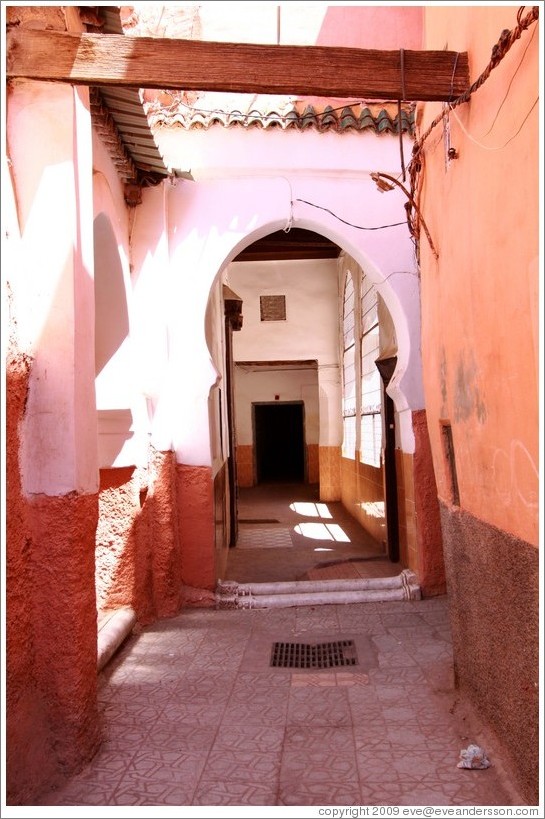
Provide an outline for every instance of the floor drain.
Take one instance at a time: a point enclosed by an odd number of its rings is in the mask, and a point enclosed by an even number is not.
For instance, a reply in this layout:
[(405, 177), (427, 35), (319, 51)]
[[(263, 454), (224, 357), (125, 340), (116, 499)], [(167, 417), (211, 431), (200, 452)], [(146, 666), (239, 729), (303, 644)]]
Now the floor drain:
[(354, 641), (350, 640), (309, 644), (301, 643), (273, 643), (271, 654), (270, 667), (308, 669), (320, 669), (336, 667), (357, 665), (357, 655)]

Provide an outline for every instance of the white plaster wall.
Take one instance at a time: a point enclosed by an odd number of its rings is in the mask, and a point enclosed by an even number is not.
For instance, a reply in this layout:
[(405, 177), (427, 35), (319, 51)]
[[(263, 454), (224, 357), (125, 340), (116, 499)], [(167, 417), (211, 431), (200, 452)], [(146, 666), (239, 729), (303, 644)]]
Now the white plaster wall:
[(307, 444), (317, 444), (319, 440), (319, 427), (318, 373), (316, 368), (298, 369), (289, 369), (273, 368), (265, 371), (247, 366), (240, 366), (235, 367), (235, 408), (237, 445), (253, 445), (252, 402), (269, 402), (304, 401), (305, 440)]
[(45, 83), (18, 83), (9, 90), (6, 136), (17, 202), (20, 237), (15, 268), (10, 271), (14, 294), (14, 307), (21, 349), (33, 358), (21, 456), (24, 492), (60, 495), (73, 491), (92, 492), (98, 489), (97, 440), (94, 391), (94, 345), (92, 150), (90, 117), (87, 90)]
[(94, 134), (93, 147), (93, 176), (95, 248), (95, 275), (98, 283), (101, 276), (111, 280), (110, 292), (103, 293), (104, 301), (95, 304), (98, 327), (99, 359), (101, 342), (112, 350), (112, 339), (119, 341), (119, 333), (123, 329), (123, 340), (96, 376), (95, 384), (98, 430), (98, 462), (100, 468), (145, 465), (148, 457), (149, 419), (141, 376), (140, 352), (136, 346), (132, 326), (138, 319), (133, 303), (133, 284), (130, 271), (129, 248), (129, 232), (136, 210), (127, 208), (123, 194), (123, 187), (112, 161), (100, 140)]
[[(184, 375), (169, 366), (170, 352), (168, 319), (171, 311), (169, 275), (168, 220), (166, 204), (169, 192), (168, 184), (145, 189), (142, 204), (133, 209), (131, 231), (131, 281), (132, 289), (131, 312), (131, 332), (134, 354), (138, 364), (135, 387), (144, 397), (148, 411), (151, 442), (160, 452), (172, 450), (172, 437), (176, 419), (170, 416), (168, 396), (170, 387), (169, 378), (180, 379)], [(182, 301), (179, 306), (178, 321), (184, 322), (186, 304)], [(204, 328), (204, 312), (201, 321)], [(163, 399), (159, 408), (161, 395)]]
[(208, 411), (210, 431), (211, 459), (214, 475), (219, 470), (225, 459), (229, 454), (229, 446), (227, 412), (227, 385), (225, 377), (225, 326), (224, 307), (221, 279), (217, 278), (211, 291), (205, 318), (205, 331), (207, 342), (211, 357), (211, 363), (217, 374), (215, 382), (211, 387), (208, 404)]
[[(399, 411), (423, 408), (420, 365), (418, 282), (413, 249), (406, 224), (405, 197), (399, 190), (380, 194), (369, 174), (376, 170), (399, 173), (399, 148), (397, 138), (367, 134), (358, 136), (308, 133), (245, 132), (221, 128), (189, 135), (177, 127), (168, 137), (171, 165), (182, 168), (192, 145), (201, 147), (202, 166), (209, 169), (199, 181), (169, 180), (161, 188), (144, 189), (142, 205), (138, 207), (132, 234), (136, 301), (135, 310), (145, 319), (139, 330), (143, 348), (151, 336), (149, 299), (162, 310), (155, 317), (155, 329), (166, 326), (167, 346), (164, 356), (142, 361), (141, 377), (154, 383), (152, 443), (160, 449), (173, 447), (181, 464), (204, 465), (211, 463), (208, 396), (218, 374), (205, 335), (205, 313), (211, 286), (242, 249), (269, 233), (292, 225), (320, 232), (338, 244), (363, 267), (379, 291), (393, 319), (399, 346), (395, 401)], [(326, 429), (334, 426), (324, 421), (338, 397), (340, 385), (337, 364), (329, 361), (320, 372), (320, 419)], [(224, 146), (215, 159), (210, 154), (210, 139)], [(404, 449), (410, 451), (412, 432), (406, 425)], [(168, 243), (164, 242), (163, 227), (167, 228)], [(266, 174), (260, 164), (266, 161)]]
[[(290, 371), (255, 374), (251, 379), (238, 368), (236, 381), (237, 435), (239, 444), (252, 444), (251, 401), (275, 400), (275, 394), (280, 394), (280, 400), (302, 400), (304, 391), (312, 382), (314, 389), (305, 392), (310, 405), (305, 407), (306, 443), (325, 443), (337, 439), (340, 434), (340, 396), (334, 391), (327, 397), (323, 392), (323, 400), (332, 402), (324, 414), (323, 424), (319, 425), (318, 388), (321, 368), (338, 370), (338, 306), (337, 261), (317, 260), (255, 262), (233, 262), (227, 269), (228, 284), (243, 300), (243, 329), (234, 337), (234, 360), (239, 361), (317, 361), (317, 368), (312, 371)], [(260, 299), (261, 295), (284, 295), (286, 299), (286, 321), (260, 321)], [(246, 393), (238, 394), (244, 381)]]
[[(195, 180), (236, 178), (250, 176), (254, 179), (287, 173), (286, 191), (289, 196), (289, 178), (310, 173), (352, 179), (369, 178), (370, 172), (381, 171), (397, 175), (400, 171), (399, 138), (391, 134), (376, 135), (373, 131), (338, 133), (331, 131), (319, 133), (312, 129), (301, 131), (291, 128), (284, 130), (278, 127), (263, 129), (255, 126), (248, 128), (238, 126), (227, 128), (217, 124), (204, 131), (200, 129), (185, 130), (182, 125), (156, 128), (155, 136), (166, 165), (174, 170), (190, 172)], [(365, 213), (357, 198), (346, 204), (344, 217), (357, 223), (358, 214)], [(405, 135), (403, 139), (405, 161), (409, 162), (413, 142)], [(382, 198), (389, 199), (392, 194), (383, 194)]]
[[(338, 307), (337, 260), (322, 259), (318, 260), (255, 262), (234, 262), (229, 267), (227, 273), (228, 284), (243, 300), (243, 329), (234, 336), (234, 360), (316, 360), (321, 364), (338, 365)], [(286, 321), (260, 321), (260, 297), (264, 295), (286, 295)]]

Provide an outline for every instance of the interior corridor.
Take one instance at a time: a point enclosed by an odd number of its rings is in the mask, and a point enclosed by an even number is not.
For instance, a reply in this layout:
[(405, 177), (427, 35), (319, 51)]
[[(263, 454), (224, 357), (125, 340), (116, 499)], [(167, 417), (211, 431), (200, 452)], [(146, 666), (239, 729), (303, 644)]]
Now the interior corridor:
[(401, 573), (402, 565), (389, 560), (382, 546), (370, 536), (340, 502), (320, 502), (317, 484), (269, 482), (238, 490), (238, 544), (229, 550), (225, 580), (232, 580), (242, 583), (344, 579), (375, 577), (389, 577)]

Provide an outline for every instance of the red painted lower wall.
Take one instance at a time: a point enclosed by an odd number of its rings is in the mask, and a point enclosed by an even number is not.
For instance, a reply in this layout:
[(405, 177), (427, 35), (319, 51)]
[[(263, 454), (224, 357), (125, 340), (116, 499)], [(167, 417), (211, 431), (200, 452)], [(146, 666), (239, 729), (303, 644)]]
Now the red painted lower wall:
[(214, 513), (214, 484), (211, 468), (202, 466), (176, 465), (177, 500), (178, 504), (178, 523), (181, 546), (181, 578), (184, 585), (200, 589), (213, 590), (216, 584)]
[(440, 504), (453, 641), (456, 683), (496, 735), (498, 742), (505, 752), (504, 763), (508, 765), (528, 804), (537, 806), (539, 798), (539, 672), (540, 668), (539, 651), (539, 553), (534, 546), (459, 509)]
[(6, 360), (7, 412), (6, 424), (7, 482), (6, 513), (6, 595), (7, 599), (6, 634), (6, 779), (7, 803), (13, 805), (29, 804), (36, 793), (61, 781), (64, 776), (74, 772), (93, 756), (99, 741), (96, 695), (97, 630), (94, 582), (94, 539), (98, 508), (97, 496), (72, 494), (62, 497), (39, 496), (30, 501), (22, 495), (19, 462), (19, 426), (24, 416), (31, 362), (26, 356), (11, 351)]
[(413, 470), (414, 498), (416, 518), (417, 571), (423, 596), (427, 597), (446, 593), (446, 583), (440, 508), (439, 504), (425, 409), (411, 413), (415, 442), (415, 451), (413, 459)]
[(100, 515), (96, 541), (96, 577), (98, 602), (101, 609), (130, 605), (134, 609), (140, 623), (148, 623), (157, 618), (175, 615), (182, 605), (182, 559), (178, 523), (175, 455), (171, 452), (161, 452), (151, 449), (148, 469), (126, 468), (101, 469)]

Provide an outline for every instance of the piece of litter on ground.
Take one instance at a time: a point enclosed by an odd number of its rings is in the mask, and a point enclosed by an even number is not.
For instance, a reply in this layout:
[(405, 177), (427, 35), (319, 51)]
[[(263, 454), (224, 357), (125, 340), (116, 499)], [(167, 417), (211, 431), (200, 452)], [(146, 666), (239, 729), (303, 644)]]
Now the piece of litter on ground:
[(471, 769), (487, 769), (491, 764), (487, 757), (485, 750), (478, 746), (473, 744), (470, 744), (467, 749), (462, 749), (460, 752), (460, 760), (457, 765), (458, 768)]

